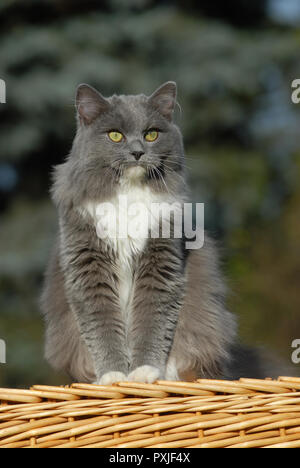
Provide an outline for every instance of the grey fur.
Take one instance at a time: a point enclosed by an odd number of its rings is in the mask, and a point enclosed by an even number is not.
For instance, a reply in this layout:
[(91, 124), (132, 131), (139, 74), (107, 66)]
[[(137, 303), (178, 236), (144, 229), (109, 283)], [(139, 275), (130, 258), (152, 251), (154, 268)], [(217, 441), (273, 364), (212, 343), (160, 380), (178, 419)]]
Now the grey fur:
[[(170, 195), (181, 203), (189, 199), (186, 183), (182, 137), (179, 128), (171, 121), (176, 99), (176, 84), (169, 81), (149, 97), (144, 95), (104, 97), (87, 85), (79, 85), (76, 101), (78, 126), (71, 153), (65, 162), (55, 168), (52, 195), (59, 215), (59, 232), (46, 275), (41, 304), (46, 326), (46, 357), (55, 368), (67, 371), (76, 380), (103, 383), (103, 376), (115, 371), (115, 378), (152, 381), (156, 378), (193, 379), (197, 377), (225, 378), (234, 376), (230, 367), (236, 332), (235, 318), (224, 307), (226, 288), (220, 274), (214, 243), (206, 237), (204, 247), (199, 250), (186, 251), (182, 239), (148, 239), (141, 252), (132, 257), (130, 271), (132, 283), (129, 317), (127, 323), (122, 316), (119, 299), (120, 281), (120, 261), (118, 252), (97, 237), (94, 222), (90, 215), (82, 216), (81, 208), (86, 203), (109, 200), (116, 195), (126, 168), (137, 165), (132, 155), (136, 150), (145, 152), (138, 164), (148, 169), (142, 183), (150, 187), (151, 191), (169, 200)], [(149, 144), (141, 137), (148, 127), (161, 129), (157, 142)], [(112, 143), (107, 136), (107, 132), (116, 128), (126, 135), (126, 140), (119, 144)], [(135, 369), (158, 370), (151, 376), (138, 374)]]

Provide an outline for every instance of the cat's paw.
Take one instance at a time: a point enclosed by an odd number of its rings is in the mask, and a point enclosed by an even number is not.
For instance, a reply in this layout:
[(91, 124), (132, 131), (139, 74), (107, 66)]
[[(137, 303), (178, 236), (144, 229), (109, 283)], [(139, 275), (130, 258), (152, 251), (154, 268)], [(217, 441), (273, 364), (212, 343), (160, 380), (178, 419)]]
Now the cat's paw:
[(140, 382), (145, 383), (152, 383), (159, 378), (161, 374), (159, 369), (153, 366), (149, 365), (144, 365), (137, 368), (128, 375), (128, 381)]
[(126, 381), (128, 380), (125, 374), (121, 372), (115, 371), (111, 371), (102, 375), (102, 376), (97, 383), (99, 385), (110, 385), (114, 383), (122, 381)]

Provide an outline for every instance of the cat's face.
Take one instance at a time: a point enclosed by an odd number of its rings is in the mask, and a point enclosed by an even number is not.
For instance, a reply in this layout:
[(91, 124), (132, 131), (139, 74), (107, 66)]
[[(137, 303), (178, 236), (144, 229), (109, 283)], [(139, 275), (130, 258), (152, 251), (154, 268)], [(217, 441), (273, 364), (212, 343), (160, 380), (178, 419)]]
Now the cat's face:
[(105, 98), (93, 88), (87, 85), (80, 85), (77, 91), (76, 102), (79, 126), (77, 137), (78, 154), (80, 158), (82, 169), (98, 171), (99, 176), (117, 180), (130, 172), (142, 177), (147, 181), (166, 179), (173, 172), (179, 172), (181, 168), (183, 155), (181, 134), (172, 119), (176, 98), (176, 83), (168, 82), (159, 88), (149, 97), (144, 95), (126, 96), (113, 96), (109, 98)]

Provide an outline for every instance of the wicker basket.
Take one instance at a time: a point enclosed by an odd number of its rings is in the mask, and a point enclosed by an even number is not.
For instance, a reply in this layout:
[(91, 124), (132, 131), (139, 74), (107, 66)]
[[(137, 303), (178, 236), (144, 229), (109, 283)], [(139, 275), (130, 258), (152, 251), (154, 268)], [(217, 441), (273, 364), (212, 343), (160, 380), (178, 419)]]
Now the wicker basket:
[(70, 448), (81, 447), (148, 448), (241, 447), (300, 447), (300, 378), (288, 377), (281, 377), (277, 380), (241, 379), (237, 381), (197, 380), (196, 382), (181, 382), (159, 381), (154, 384), (145, 384), (126, 382), (108, 386), (100, 386), (85, 384), (74, 384), (70, 387), (55, 387), (35, 385), (30, 390), (0, 389), (0, 448), (30, 447), (35, 448), (49, 447)]

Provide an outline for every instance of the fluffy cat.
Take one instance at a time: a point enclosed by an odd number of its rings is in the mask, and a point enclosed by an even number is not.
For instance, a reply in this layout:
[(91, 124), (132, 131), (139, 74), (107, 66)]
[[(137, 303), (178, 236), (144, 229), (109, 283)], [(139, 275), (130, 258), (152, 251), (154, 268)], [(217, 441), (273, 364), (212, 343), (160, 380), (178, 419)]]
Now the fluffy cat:
[(224, 307), (226, 288), (219, 271), (217, 254), (213, 241), (206, 236), (204, 247), (188, 251), (183, 238), (166, 238), (126, 237), (119, 239), (100, 238), (96, 229), (97, 221), (96, 210), (99, 203), (108, 202), (115, 206), (120, 195), (126, 196), (129, 204), (142, 201), (147, 211), (152, 203), (162, 202), (183, 204), (188, 199), (182, 137), (180, 130), (173, 121), (173, 113), (176, 102), (176, 83), (167, 81), (149, 97), (142, 95), (114, 95), (106, 99), (93, 88), (84, 84), (78, 87), (76, 96), (77, 132), (70, 154), (64, 163), (55, 168), (52, 196), (58, 211), (59, 223), (58, 235), (47, 270), (41, 303), (46, 325), (45, 356), (55, 368), (65, 370), (77, 381), (109, 384), (119, 381), (153, 382), (158, 379), (230, 378), (235, 376), (234, 369), (239, 367), (236, 360), (240, 353), (236, 340), (236, 322), (234, 316)]

